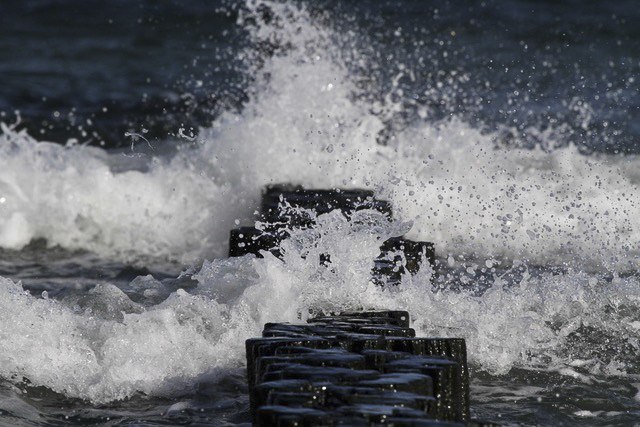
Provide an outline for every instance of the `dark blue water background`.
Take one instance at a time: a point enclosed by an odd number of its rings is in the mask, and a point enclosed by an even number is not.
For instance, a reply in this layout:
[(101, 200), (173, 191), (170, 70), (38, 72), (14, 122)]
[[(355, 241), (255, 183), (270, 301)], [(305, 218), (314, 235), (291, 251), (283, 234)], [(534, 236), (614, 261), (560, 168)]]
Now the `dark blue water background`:
[[(640, 65), (640, 11), (635, 1), (601, 2), (564, 1), (408, 1), (310, 2), (307, 6), (335, 27), (357, 31), (363, 41), (358, 48), (371, 54), (366, 76), (377, 83), (371, 87), (372, 95), (385, 93), (400, 64), (414, 72), (415, 80), (406, 78), (401, 81), (407, 103), (434, 106), (441, 118), (454, 113), (489, 129), (508, 127), (503, 142), (507, 144), (531, 127), (542, 128), (566, 123), (564, 143), (574, 143), (586, 151), (633, 152), (640, 151), (640, 101), (637, 78)], [(243, 30), (235, 25), (238, 5), (228, 2), (190, 1), (31, 1), (2, 3), (0, 18), (0, 111), (10, 118), (18, 109), (31, 134), (61, 143), (72, 137), (91, 144), (126, 145), (124, 131), (146, 129), (152, 138), (163, 138), (181, 126), (207, 125), (222, 110), (241, 107), (247, 96), (247, 77), (237, 55), (247, 42)], [(446, 84), (452, 72), (469, 77), (465, 82)], [(530, 144), (542, 143), (532, 136), (525, 138)]]

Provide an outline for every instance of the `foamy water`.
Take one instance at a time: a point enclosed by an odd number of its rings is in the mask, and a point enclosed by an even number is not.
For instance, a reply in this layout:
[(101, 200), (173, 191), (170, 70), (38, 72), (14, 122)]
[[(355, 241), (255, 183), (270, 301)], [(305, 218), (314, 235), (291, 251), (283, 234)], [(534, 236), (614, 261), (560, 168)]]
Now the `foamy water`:
[[(18, 283), (3, 278), (0, 288), (0, 377), (19, 383), (23, 378), (66, 395), (103, 403), (139, 394), (170, 395), (192, 389), (202, 376), (243, 367), (243, 340), (259, 334), (264, 321), (295, 321), (311, 309), (396, 308), (409, 310), (419, 334), (465, 336), (473, 365), (496, 375), (517, 367), (558, 371), (568, 376), (638, 374), (630, 353), (640, 351), (640, 290), (636, 276), (622, 274), (638, 270), (640, 219), (635, 214), (640, 196), (640, 159), (633, 156), (582, 155), (572, 146), (551, 150), (502, 147), (497, 135), (479, 130), (457, 118), (433, 122), (426, 107), (416, 120), (381, 145), (378, 141), (387, 128), (385, 120), (402, 107), (390, 101), (375, 105), (362, 93), (332, 30), (313, 21), (303, 9), (268, 1), (281, 27), (262, 24), (252, 30), (253, 41), (272, 40), (289, 47), (257, 67), (252, 97), (241, 113), (227, 112), (199, 132), (194, 142), (166, 141), (184, 145), (173, 157), (131, 156), (90, 147), (50, 145), (4, 124), (0, 138), (0, 247), (20, 250), (33, 239), (43, 238), (52, 246), (92, 251), (106, 258), (130, 261), (158, 258), (199, 265), (197, 289), (176, 291), (159, 304), (137, 304), (115, 286), (103, 283), (81, 299), (42, 299), (27, 294)], [(291, 182), (313, 187), (366, 187), (391, 201), (400, 219), (392, 224), (368, 211), (367, 221), (330, 214), (320, 217), (317, 232), (301, 231), (284, 243), (284, 262), (271, 257), (226, 259), (228, 232), (237, 223), (252, 222), (262, 186), (276, 182)], [(406, 232), (411, 237), (435, 242), (440, 261), (451, 271), (451, 281), (437, 282), (429, 269), (404, 278), (400, 287), (386, 290), (369, 283), (369, 274), (380, 240)], [(163, 285), (151, 278), (138, 281), (138, 292), (151, 298)], [(332, 269), (311, 263), (309, 252), (331, 253)], [(459, 290), (461, 284), (471, 284), (479, 274), (487, 277), (487, 289)], [(604, 340), (581, 337), (581, 328), (593, 328)], [(537, 135), (555, 147), (554, 132)], [(524, 271), (517, 280), (509, 276), (512, 270)]]
[[(20, 381), (24, 378), (67, 395), (101, 403), (133, 396), (137, 392), (158, 395), (182, 393), (207, 374), (242, 367), (245, 339), (257, 335), (266, 321), (294, 321), (309, 315), (310, 310), (337, 310), (367, 308), (408, 309), (413, 315), (413, 325), (421, 334), (463, 336), (469, 340), (471, 362), (497, 375), (517, 366), (562, 370), (567, 375), (578, 375), (573, 368), (586, 366), (592, 373), (622, 375), (632, 360), (611, 352), (607, 361), (590, 353), (604, 349), (610, 344), (578, 339), (589, 348), (581, 352), (565, 350), (570, 336), (585, 325), (637, 346), (639, 293), (637, 279), (617, 279), (607, 284), (586, 273), (524, 275), (517, 284), (496, 273), (491, 287), (481, 295), (473, 289), (460, 292), (433, 287), (432, 269), (426, 268), (414, 276), (405, 276), (400, 286), (386, 290), (370, 282), (370, 272), (381, 240), (404, 232), (408, 224), (389, 222), (383, 215), (370, 211), (361, 211), (349, 220), (336, 212), (318, 217), (319, 228), (294, 232), (292, 237), (283, 243), (284, 263), (269, 254), (262, 260), (250, 256), (206, 262), (194, 277), (199, 285), (189, 293), (179, 289), (158, 305), (135, 303), (114, 285), (100, 285), (81, 297), (67, 297), (60, 301), (33, 297), (18, 284), (3, 278), (0, 316), (3, 327), (0, 376)], [(152, 301), (163, 285), (149, 277), (136, 279), (135, 290)], [(333, 261), (330, 268), (310, 261), (327, 252)]]

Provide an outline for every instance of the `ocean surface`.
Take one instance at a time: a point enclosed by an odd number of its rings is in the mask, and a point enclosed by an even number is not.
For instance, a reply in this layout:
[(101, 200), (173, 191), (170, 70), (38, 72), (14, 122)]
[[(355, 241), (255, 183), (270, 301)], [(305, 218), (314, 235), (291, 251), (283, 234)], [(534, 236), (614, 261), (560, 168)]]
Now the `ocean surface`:
[[(508, 425), (577, 426), (640, 426), (640, 9), (636, 1), (292, 1), (27, 0), (0, 3), (0, 425), (236, 425), (249, 423), (243, 340), (260, 334), (264, 322), (304, 320), (310, 311), (368, 308), (407, 309), (418, 335), (466, 337), (472, 367), (472, 415)], [(331, 213), (318, 218), (320, 232), (301, 240), (331, 255), (332, 270), (303, 259), (309, 247), (289, 244), (284, 259), (226, 258), (229, 229), (255, 222), (262, 186), (283, 181), (323, 188), (346, 187), (369, 188), (393, 204), (396, 220), (363, 227)], [(369, 274), (377, 239), (403, 234), (435, 243), (438, 266), (402, 278), (402, 285), (388, 290), (371, 284)]]

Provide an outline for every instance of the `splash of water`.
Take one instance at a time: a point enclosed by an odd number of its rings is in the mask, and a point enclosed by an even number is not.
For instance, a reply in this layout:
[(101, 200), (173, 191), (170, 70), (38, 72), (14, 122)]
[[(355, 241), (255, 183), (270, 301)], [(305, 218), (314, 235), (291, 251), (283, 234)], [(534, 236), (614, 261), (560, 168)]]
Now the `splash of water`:
[[(313, 312), (367, 308), (408, 309), (413, 315), (413, 325), (420, 334), (462, 336), (467, 339), (472, 363), (492, 373), (505, 373), (515, 366), (551, 369), (575, 373), (586, 366), (591, 372), (622, 375), (633, 367), (634, 356), (640, 348), (637, 337), (639, 296), (637, 279), (617, 279), (609, 284), (585, 273), (526, 275), (515, 282), (496, 272), (487, 291), (480, 295), (474, 289), (456, 290), (435, 286), (432, 269), (426, 266), (413, 276), (404, 274), (401, 285), (386, 289), (371, 282), (370, 272), (381, 241), (406, 231), (406, 223), (391, 222), (375, 211), (360, 211), (349, 220), (336, 211), (319, 217), (316, 229), (291, 230), (292, 236), (282, 243), (283, 260), (266, 253), (263, 259), (250, 256), (206, 262), (194, 277), (199, 285), (189, 293), (180, 289), (156, 305), (138, 305), (114, 285), (100, 285), (82, 297), (69, 297), (60, 301), (32, 296), (15, 283), (3, 278), (0, 291), (0, 376), (21, 384), (23, 379), (70, 396), (101, 403), (127, 398), (139, 393), (154, 395), (179, 394), (190, 390), (203, 377), (243, 366), (245, 339), (259, 334), (263, 323), (270, 321), (300, 321)], [(160, 283), (149, 277), (134, 280), (139, 295), (156, 296)], [(587, 326), (607, 338), (596, 342), (579, 336), (580, 328)], [(614, 341), (622, 339), (630, 351), (626, 357)], [(332, 263), (319, 263), (320, 254), (329, 254)]]
[[(572, 146), (551, 151), (496, 147), (494, 134), (485, 134), (455, 118), (436, 123), (429, 120), (429, 110), (423, 111), (422, 118), (379, 145), (379, 136), (387, 130), (388, 112), (402, 108), (389, 97), (384, 104), (371, 102), (358, 86), (347, 61), (364, 61), (360, 55), (338, 49), (340, 35), (314, 21), (304, 9), (283, 2), (249, 2), (242, 22), (267, 7), (271, 17), (268, 23), (258, 18), (250, 33), (255, 46), (276, 45), (274, 55), (254, 59), (252, 97), (241, 113), (225, 112), (211, 127), (199, 130), (197, 148), (183, 150), (171, 159), (153, 159), (134, 169), (124, 164), (123, 157), (86, 147), (62, 147), (37, 141), (23, 133), (4, 127), (0, 140), (0, 246), (20, 249), (33, 238), (45, 238), (52, 245), (90, 250), (109, 257), (132, 259), (150, 256), (189, 261), (225, 254), (227, 232), (236, 218), (247, 220), (252, 216), (261, 187), (266, 183), (283, 181), (323, 187), (344, 186), (370, 187), (392, 200), (394, 208), (416, 224), (414, 236), (435, 241), (439, 253), (472, 254), (523, 260), (542, 265), (566, 263), (584, 268), (637, 270), (639, 225), (633, 214), (639, 196), (637, 157), (583, 156)], [(554, 132), (539, 135), (553, 147)]]

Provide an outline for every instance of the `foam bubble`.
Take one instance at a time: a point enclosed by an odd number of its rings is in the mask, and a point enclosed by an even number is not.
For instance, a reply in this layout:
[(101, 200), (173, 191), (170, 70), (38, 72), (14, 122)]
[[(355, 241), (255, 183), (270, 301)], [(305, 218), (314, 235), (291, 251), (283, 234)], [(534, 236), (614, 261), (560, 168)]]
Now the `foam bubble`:
[(6, 222), (0, 233), (0, 246), (11, 249), (20, 249), (29, 243), (33, 235), (32, 231), (30, 229), (30, 225), (25, 217), (20, 212), (13, 212), (6, 221)]

